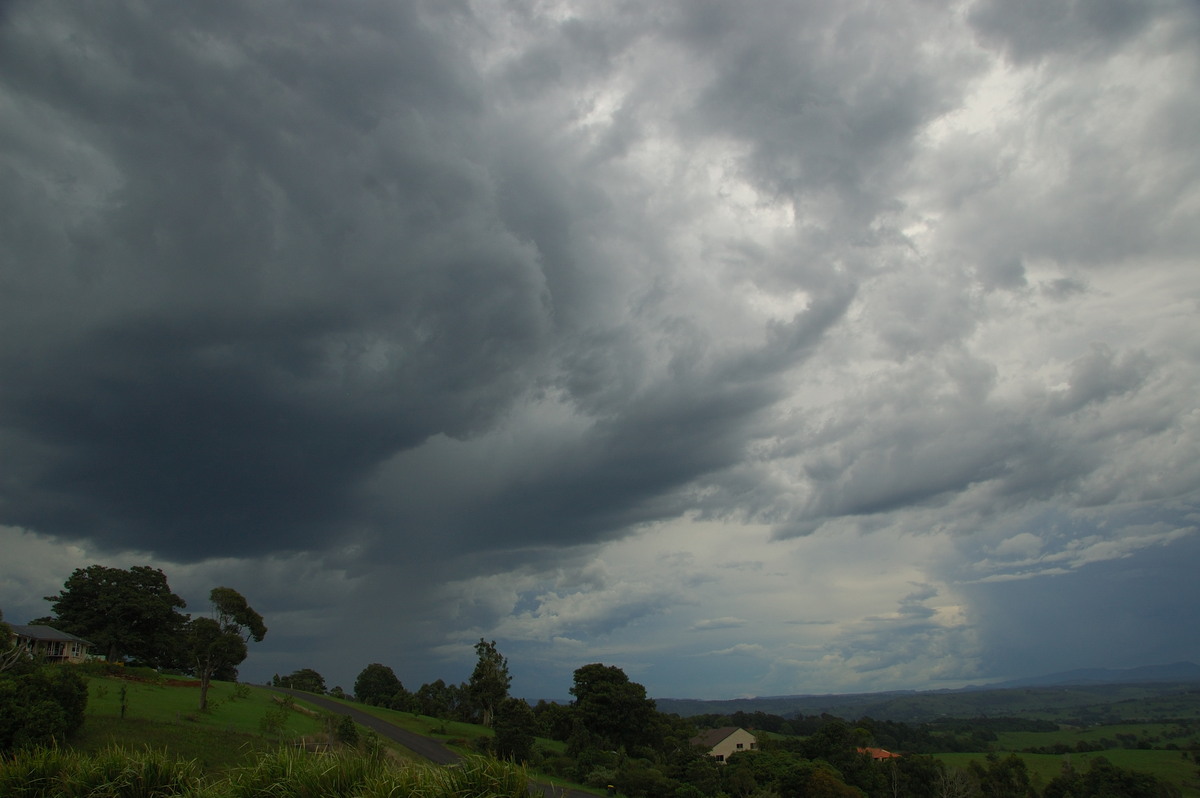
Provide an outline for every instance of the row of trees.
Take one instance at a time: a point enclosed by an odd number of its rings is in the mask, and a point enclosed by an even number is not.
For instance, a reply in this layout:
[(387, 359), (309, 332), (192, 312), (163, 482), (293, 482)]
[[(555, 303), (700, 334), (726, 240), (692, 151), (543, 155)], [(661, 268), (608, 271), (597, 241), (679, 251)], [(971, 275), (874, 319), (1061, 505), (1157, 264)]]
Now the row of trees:
[[(943, 728), (914, 727), (866, 718), (853, 723), (831, 716), (785, 718), (759, 713), (689, 718), (659, 712), (641, 684), (631, 681), (620, 668), (594, 662), (574, 671), (570, 704), (539, 701), (535, 707), (507, 695), (512, 676), (495, 643), (482, 640), (476, 645), (477, 663), (469, 681), (455, 685), (439, 680), (408, 693), (390, 667), (377, 663), (366, 666), (354, 683), (355, 694), (359, 701), (448, 719), (487, 723), (494, 731), (492, 754), (531, 763), (539, 770), (596, 787), (614, 786), (621, 794), (635, 798), (670, 796), (677, 798), (789, 798), (807, 796), (834, 798), (983, 798), (1055, 798), (1121, 795), (1131, 798), (1174, 798), (1179, 790), (1150, 776), (1125, 771), (1098, 757), (1085, 773), (1069, 770), (1039, 789), (1020, 756), (990, 756), (965, 768), (952, 768), (917, 749), (932, 751), (948, 742), (966, 745), (981, 729), (948, 721)], [(757, 749), (736, 753), (722, 766), (691, 742), (699, 729), (730, 725), (759, 730)], [(879, 744), (907, 752), (902, 758), (876, 762), (862, 750)], [(981, 723), (983, 733), (994, 739), (994, 729), (1028, 721), (997, 719)], [(533, 744), (538, 737), (565, 742), (565, 753), (555, 753)]]
[[(491, 727), (501, 704), (508, 698), (512, 679), (506, 658), (499, 653), (495, 642), (482, 639), (475, 645), (477, 662), (468, 681), (461, 684), (447, 684), (442, 679), (421, 686), (416, 692), (408, 692), (391, 668), (377, 662), (365, 667), (356, 678), (353, 689), (355, 699), (366, 704), (413, 712), (443, 719), (477, 723)], [(285, 683), (304, 671), (299, 671), (291, 676), (278, 679), (279, 686), (291, 686)]]
[(236, 680), (238, 666), (247, 658), (249, 641), (261, 641), (268, 631), (262, 616), (251, 607), (243, 595), (230, 587), (215, 587), (210, 593), (210, 615), (193, 618), (181, 611), (187, 603), (172, 591), (162, 570), (137, 565), (125, 570), (98, 565), (74, 570), (58, 594), (44, 598), (51, 603), (52, 615), (31, 621), (84, 638), (98, 647), (108, 661), (127, 661), (156, 668), (178, 670), (194, 674), (201, 682), (199, 708), (206, 711), (209, 686), (214, 679)]

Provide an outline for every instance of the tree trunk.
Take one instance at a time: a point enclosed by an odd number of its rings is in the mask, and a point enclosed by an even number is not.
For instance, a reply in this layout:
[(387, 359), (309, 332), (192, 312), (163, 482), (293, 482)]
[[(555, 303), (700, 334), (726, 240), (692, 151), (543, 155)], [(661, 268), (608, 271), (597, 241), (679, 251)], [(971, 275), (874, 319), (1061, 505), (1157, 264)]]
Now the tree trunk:
[(207, 712), (207, 695), (211, 680), (213, 669), (211, 662), (198, 662), (197, 674), (200, 678), (199, 712)]

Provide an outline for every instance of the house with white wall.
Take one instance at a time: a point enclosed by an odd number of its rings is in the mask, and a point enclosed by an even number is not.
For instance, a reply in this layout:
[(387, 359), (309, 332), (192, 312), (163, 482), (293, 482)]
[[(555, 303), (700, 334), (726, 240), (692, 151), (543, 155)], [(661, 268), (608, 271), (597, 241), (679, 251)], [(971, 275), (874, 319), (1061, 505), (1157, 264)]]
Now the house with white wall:
[(716, 729), (706, 730), (696, 737), (692, 738), (690, 742), (706, 749), (710, 755), (719, 762), (725, 763), (732, 754), (743, 751), (756, 750), (758, 746), (756, 738), (750, 731), (737, 727), (724, 727)]

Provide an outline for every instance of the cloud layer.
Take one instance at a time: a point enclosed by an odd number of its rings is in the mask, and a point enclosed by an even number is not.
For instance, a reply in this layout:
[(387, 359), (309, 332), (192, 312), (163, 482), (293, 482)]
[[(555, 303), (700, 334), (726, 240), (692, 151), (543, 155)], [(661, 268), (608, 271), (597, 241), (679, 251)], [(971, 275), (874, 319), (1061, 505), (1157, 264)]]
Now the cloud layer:
[[(392, 662), (406, 683), (465, 676), (474, 639), (497, 638), (525, 695), (564, 695), (573, 668), (596, 660), (624, 666), (655, 694), (701, 697), (925, 685), (1014, 676), (1018, 668), (1132, 665), (1200, 656), (1192, 643), (1158, 644), (1148, 624), (1122, 624), (1119, 639), (1089, 609), (1114, 578), (1177, 584), (1194, 565), (1200, 428), (1196, 334), (1200, 198), (1197, 13), (1189, 2), (963, 2), (552, 3), (369, 3), (341, 6), (8, 3), (0, 17), (0, 484), (0, 607), (19, 622), (78, 565), (157, 563), (195, 604), (211, 584), (241, 582), (273, 632), (246, 666), (254, 677), (311, 666), (344, 683), (370, 661)], [(1093, 618), (1066, 650), (1044, 604)], [(1163, 608), (1131, 597), (1130, 619)]]

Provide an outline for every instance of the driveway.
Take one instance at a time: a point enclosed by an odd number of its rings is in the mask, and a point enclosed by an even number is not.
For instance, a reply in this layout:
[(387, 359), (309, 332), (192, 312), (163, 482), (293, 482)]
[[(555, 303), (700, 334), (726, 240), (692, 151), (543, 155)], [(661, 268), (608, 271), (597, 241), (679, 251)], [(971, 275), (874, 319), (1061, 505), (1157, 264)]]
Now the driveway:
[(445, 765), (459, 763), (460, 756), (436, 740), (406, 730), (359, 709), (315, 694), (283, 688), (270, 687), (274, 691), (288, 694), (335, 714), (349, 715), (356, 723), (375, 731), (382, 736), (399, 743), (418, 755), (435, 763)]

